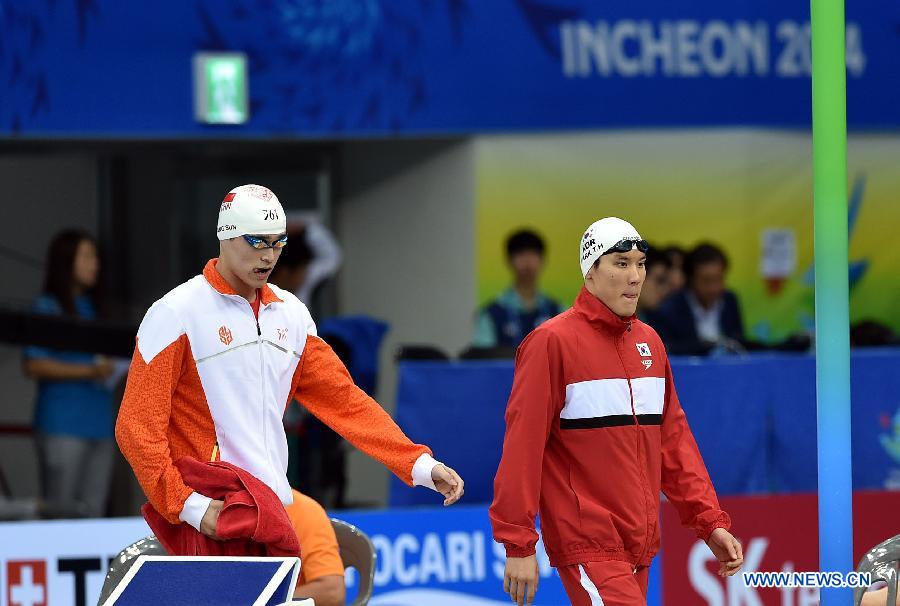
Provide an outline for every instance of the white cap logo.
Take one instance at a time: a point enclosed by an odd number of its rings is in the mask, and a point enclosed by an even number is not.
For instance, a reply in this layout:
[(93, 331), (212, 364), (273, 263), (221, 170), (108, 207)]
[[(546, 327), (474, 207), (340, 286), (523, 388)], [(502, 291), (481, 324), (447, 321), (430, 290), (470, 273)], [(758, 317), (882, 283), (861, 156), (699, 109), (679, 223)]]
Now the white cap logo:
[(286, 232), (286, 221), (283, 209), (278, 199), (272, 191), (262, 186), (250, 184), (234, 188), (226, 195), (220, 207), (217, 229), (217, 236), (220, 241), (244, 235), (259, 235), (280, 234)]

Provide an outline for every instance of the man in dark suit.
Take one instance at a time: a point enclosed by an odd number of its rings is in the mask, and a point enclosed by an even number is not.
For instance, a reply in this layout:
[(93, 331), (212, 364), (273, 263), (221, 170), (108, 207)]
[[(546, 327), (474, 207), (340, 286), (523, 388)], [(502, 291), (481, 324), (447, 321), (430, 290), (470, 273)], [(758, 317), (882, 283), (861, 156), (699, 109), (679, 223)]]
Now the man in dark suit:
[(711, 243), (702, 243), (692, 250), (685, 260), (686, 287), (665, 301), (659, 311), (656, 327), (670, 354), (704, 355), (718, 347), (733, 351), (740, 350), (745, 340), (741, 314), (737, 298), (733, 292), (725, 288), (725, 278), (729, 263), (723, 251)]

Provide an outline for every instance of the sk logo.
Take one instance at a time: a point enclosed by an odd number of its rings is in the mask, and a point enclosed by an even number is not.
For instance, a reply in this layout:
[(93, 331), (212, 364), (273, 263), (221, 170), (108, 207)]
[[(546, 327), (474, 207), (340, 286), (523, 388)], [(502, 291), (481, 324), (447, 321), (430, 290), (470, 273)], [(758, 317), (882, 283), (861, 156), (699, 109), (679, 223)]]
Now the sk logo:
[(281, 341), (286, 340), (288, 331), (288, 329), (279, 329), (281, 328), (277, 329), (276, 330), (278, 336), (278, 340)]
[(636, 343), (636, 347), (638, 352), (640, 356), (645, 357), (651, 357), (652, 355), (651, 351), (647, 343)]
[(227, 346), (233, 341), (232, 332), (224, 325), (220, 327), (218, 332), (220, 341)]

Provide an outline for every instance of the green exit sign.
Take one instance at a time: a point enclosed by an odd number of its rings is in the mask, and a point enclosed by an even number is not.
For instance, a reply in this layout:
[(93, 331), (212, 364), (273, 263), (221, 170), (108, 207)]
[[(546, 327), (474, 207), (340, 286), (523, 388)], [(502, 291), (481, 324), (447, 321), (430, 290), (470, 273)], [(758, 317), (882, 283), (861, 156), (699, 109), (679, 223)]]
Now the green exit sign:
[(203, 52), (194, 54), (195, 119), (199, 122), (210, 124), (243, 124), (248, 120), (249, 114), (248, 106), (247, 63), (246, 55), (242, 53), (214, 53)]

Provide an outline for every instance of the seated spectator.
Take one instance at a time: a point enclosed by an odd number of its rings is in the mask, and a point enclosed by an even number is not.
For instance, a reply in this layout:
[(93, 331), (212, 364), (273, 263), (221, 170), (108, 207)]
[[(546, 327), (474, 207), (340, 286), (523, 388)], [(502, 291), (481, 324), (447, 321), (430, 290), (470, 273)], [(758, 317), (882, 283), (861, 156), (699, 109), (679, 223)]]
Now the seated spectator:
[(703, 355), (718, 347), (730, 350), (741, 350), (744, 339), (742, 319), (738, 301), (734, 293), (725, 288), (725, 278), (728, 267), (727, 258), (722, 250), (713, 244), (703, 243), (692, 250), (685, 259), (686, 287), (673, 295), (662, 305), (657, 316), (658, 325), (654, 325), (671, 354)]
[(669, 261), (669, 280), (671, 292), (676, 292), (685, 287), (685, 278), (684, 267), (687, 254), (684, 249), (676, 245), (670, 245), (661, 250)]
[(341, 249), (331, 232), (312, 215), (307, 215), (302, 222), (288, 221), (288, 245), (283, 248), (281, 255), (270, 277), (269, 282), (293, 293), (308, 307), (314, 318), (319, 318), (323, 313), (322, 288), (335, 274), (339, 269), (342, 259)]
[(340, 555), (336, 535), (325, 510), (315, 500), (293, 489), (293, 503), (286, 510), (299, 539), (300, 549), (301, 569), (294, 595), (295, 599), (312, 598), (317, 606), (343, 606), (345, 602), (345, 585), (344, 568)]
[(295, 230), (289, 229), (287, 233), (288, 237), (288, 243), (283, 249), (268, 281), (296, 295), (301, 290), (306, 279), (308, 269), (314, 254), (307, 242), (305, 229)]
[(657, 314), (660, 306), (673, 291), (670, 285), (670, 276), (671, 262), (665, 253), (651, 246), (646, 254), (645, 266), (646, 274), (639, 298), (636, 312), (639, 319), (654, 327), (658, 322)]
[[(62, 351), (34, 346), (25, 348), (23, 366), (26, 374), (38, 382), (34, 425), (41, 482), (41, 493), (46, 503), (47, 515), (51, 517), (99, 517), (105, 515), (114, 459), (112, 394), (105, 382), (114, 372), (114, 364), (106, 358), (87, 352)], [(90, 235), (79, 230), (67, 230), (56, 235), (50, 244), (43, 293), (35, 300), (32, 309), (35, 313), (85, 319), (96, 319), (99, 302), (96, 290), (100, 266), (96, 243)]]
[(874, 320), (864, 320), (851, 325), (850, 330), (850, 341), (851, 347), (876, 347), (895, 346), (900, 344), (900, 336), (884, 323)]
[(504, 347), (516, 347), (535, 327), (561, 312), (558, 303), (541, 293), (538, 286), (538, 280), (544, 264), (545, 246), (541, 237), (531, 230), (520, 230), (509, 237), (506, 244), (507, 261), (513, 276), (513, 285), (480, 311), (472, 346), (481, 348)]

